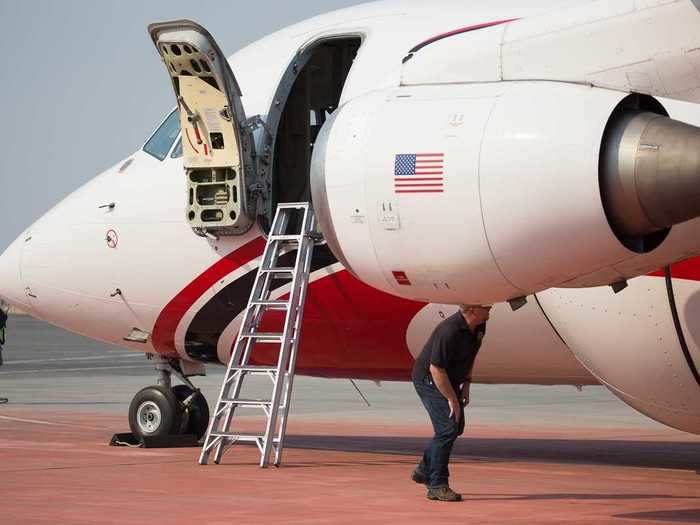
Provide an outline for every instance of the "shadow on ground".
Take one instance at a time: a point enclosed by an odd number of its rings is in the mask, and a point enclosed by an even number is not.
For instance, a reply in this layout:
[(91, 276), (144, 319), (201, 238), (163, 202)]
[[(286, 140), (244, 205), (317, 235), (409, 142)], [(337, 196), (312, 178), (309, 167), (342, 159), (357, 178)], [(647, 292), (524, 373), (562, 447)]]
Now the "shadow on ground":
[[(663, 468), (700, 471), (700, 443), (693, 442), (606, 440), (589, 439), (583, 440), (572, 439), (530, 438), (474, 438), (464, 437), (457, 441), (453, 450), (452, 461), (502, 460), (506, 461), (529, 460), (653, 468)], [(424, 437), (407, 437), (288, 435), (285, 441), (286, 447), (353, 452), (369, 452), (421, 456), (427, 441)]]
[(694, 523), (700, 523), (700, 508), (690, 509), (668, 510), (642, 512), (619, 514), (612, 516), (616, 518), (633, 519), (649, 521), (649, 520), (671, 522)]

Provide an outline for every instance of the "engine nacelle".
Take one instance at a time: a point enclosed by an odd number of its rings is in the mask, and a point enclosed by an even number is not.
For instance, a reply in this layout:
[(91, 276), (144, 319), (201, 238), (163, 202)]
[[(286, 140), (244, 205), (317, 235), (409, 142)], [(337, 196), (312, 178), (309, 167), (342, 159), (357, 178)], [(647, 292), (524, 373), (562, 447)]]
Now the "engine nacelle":
[[(564, 341), (577, 358), (598, 380), (623, 401), (644, 414), (667, 425), (689, 432), (700, 433), (700, 390), (681, 348), (670, 309), (663, 277), (651, 276), (630, 280), (629, 289), (616, 295), (607, 287), (584, 289), (552, 289), (537, 295), (542, 307)], [(699, 292), (696, 281), (674, 279), (675, 295), (689, 350), (697, 364), (700, 357), (700, 351), (691, 328), (696, 321)], [(699, 234), (696, 226), (692, 234)]]
[(662, 107), (649, 98), (646, 107), (639, 107), (639, 97), (628, 97), (623, 93), (573, 84), (546, 82), (503, 83), (404, 87), (370, 94), (348, 102), (329, 118), (316, 141), (311, 170), (314, 205), (325, 237), (334, 254), (356, 277), (379, 289), (407, 298), (440, 303), (495, 303), (556, 286), (590, 286), (608, 284), (657, 269), (660, 265), (689, 255), (698, 246), (678, 246), (661, 261), (650, 252), (661, 243), (671, 225), (654, 223), (650, 230), (621, 234), (617, 221), (631, 205), (635, 192), (617, 190), (612, 199), (600, 191), (637, 183), (634, 170), (613, 169), (619, 164), (634, 164), (642, 149), (631, 142), (649, 134), (626, 132), (631, 122), (646, 128), (629, 115), (663, 113)]

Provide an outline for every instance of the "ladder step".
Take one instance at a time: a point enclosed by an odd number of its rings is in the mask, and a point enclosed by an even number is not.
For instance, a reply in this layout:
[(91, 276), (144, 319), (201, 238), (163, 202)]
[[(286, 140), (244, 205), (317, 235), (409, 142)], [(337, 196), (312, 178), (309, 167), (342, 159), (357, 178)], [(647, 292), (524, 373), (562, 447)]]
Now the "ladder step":
[(262, 373), (277, 373), (277, 368), (273, 367), (258, 366), (252, 365), (248, 365), (246, 366), (233, 366), (229, 369), (232, 371), (240, 371), (253, 373), (257, 372)]
[(280, 333), (256, 332), (258, 333), (250, 332), (245, 332), (241, 334), (241, 337), (248, 338), (253, 338), (262, 341), (277, 342), (281, 342), (284, 338), (284, 334)]
[(286, 202), (282, 203), (279, 203), (277, 207), (279, 209), (305, 209), (309, 208), (309, 203), (307, 202)]
[[(255, 442), (264, 439), (264, 435), (245, 435), (228, 432), (213, 431), (210, 435), (212, 437), (220, 437), (234, 439), (238, 441), (245, 442)], [(273, 438), (273, 442), (278, 443), (279, 441), (278, 437)]]
[(287, 309), (289, 305), (289, 301), (277, 300), (254, 300), (250, 302), (250, 305), (256, 305), (263, 306), (267, 307), (271, 309), (283, 310)]
[(275, 274), (294, 274), (294, 267), (275, 267), (273, 268), (263, 268), (259, 270), (260, 273)]
[(272, 235), (268, 237), (270, 241), (293, 241), (300, 242), (304, 239), (304, 235)]
[(222, 398), (219, 403), (226, 404), (231, 404), (240, 406), (261, 407), (273, 405), (271, 400), (247, 399), (240, 399)]

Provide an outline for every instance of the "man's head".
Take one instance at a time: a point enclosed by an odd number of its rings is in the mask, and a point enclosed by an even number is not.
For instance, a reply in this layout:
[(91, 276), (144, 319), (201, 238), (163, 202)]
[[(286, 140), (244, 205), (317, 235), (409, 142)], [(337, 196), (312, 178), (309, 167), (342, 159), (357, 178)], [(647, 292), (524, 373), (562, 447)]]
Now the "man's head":
[(470, 326), (477, 326), (487, 321), (489, 318), (491, 306), (470, 304), (461, 304), (459, 307), (460, 311)]

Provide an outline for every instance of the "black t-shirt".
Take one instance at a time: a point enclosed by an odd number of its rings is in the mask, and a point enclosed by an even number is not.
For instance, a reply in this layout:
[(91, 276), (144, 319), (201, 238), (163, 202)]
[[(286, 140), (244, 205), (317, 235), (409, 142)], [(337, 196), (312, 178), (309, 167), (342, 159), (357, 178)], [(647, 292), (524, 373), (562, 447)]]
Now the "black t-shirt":
[(485, 323), (476, 327), (475, 332), (471, 332), (468, 325), (461, 312), (458, 312), (442, 321), (434, 330), (414, 364), (412, 375), (413, 381), (423, 381), (430, 373), (429, 368), (431, 364), (437, 367), (445, 369), (455, 392), (459, 392), (460, 385), (465, 382), (472, 368), (485, 332)]

